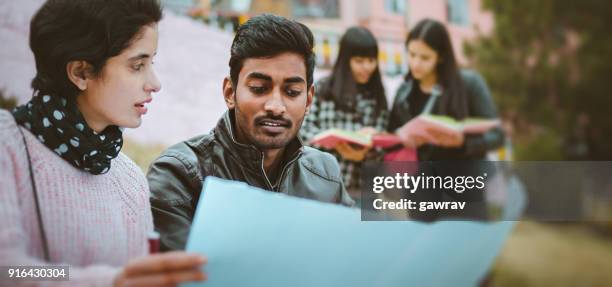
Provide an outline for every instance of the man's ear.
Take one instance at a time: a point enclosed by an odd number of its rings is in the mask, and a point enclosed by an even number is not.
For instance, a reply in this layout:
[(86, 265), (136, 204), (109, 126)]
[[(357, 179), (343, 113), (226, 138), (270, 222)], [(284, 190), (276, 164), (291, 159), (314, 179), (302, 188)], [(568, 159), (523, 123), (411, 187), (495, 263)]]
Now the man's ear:
[(314, 85), (311, 85), (309, 89), (308, 90), (307, 97), (306, 110), (306, 114), (309, 114), (311, 105), (312, 105), (314, 95), (315, 91)]
[(223, 83), (223, 93), (225, 102), (229, 110), (235, 108), (235, 100), (234, 96), (235, 92), (231, 79), (230, 80), (229, 76), (224, 78)]
[(87, 89), (87, 81), (90, 74), (91, 66), (85, 61), (70, 61), (66, 66), (67, 75), (69, 79), (79, 90), (83, 91)]

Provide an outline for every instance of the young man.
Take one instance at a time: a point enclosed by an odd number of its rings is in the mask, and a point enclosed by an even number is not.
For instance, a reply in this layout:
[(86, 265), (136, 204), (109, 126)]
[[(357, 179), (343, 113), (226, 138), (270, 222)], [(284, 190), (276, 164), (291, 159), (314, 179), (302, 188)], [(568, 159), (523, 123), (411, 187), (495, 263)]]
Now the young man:
[(252, 18), (240, 27), (232, 43), (230, 62), (230, 77), (223, 80), (223, 91), (228, 110), (210, 134), (202, 135), (180, 143), (169, 148), (153, 163), (147, 175), (152, 194), (151, 201), (155, 225), (161, 236), (161, 250), (184, 249), (203, 181), (209, 175), (227, 179), (243, 181), (253, 186), (294, 196), (350, 206), (353, 202), (344, 189), (337, 160), (329, 154), (303, 146), (297, 135), (314, 95), (313, 76), (315, 57), (313, 53), (313, 36), (309, 29), (302, 24), (277, 16), (266, 14)]

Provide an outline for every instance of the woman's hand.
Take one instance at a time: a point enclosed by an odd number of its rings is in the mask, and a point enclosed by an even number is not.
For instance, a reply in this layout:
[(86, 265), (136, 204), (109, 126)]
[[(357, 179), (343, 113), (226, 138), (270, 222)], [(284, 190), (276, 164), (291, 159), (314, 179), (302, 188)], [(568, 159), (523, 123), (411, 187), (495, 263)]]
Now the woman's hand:
[(403, 126), (396, 130), (396, 134), (400, 139), (405, 147), (413, 149), (417, 148), (424, 144), (428, 143), (433, 144), (437, 144), (437, 139), (430, 133), (422, 128), (422, 124), (416, 120), (411, 120), (403, 125)]
[(369, 150), (367, 147), (359, 148), (354, 147), (347, 143), (343, 142), (338, 144), (335, 148), (336, 151), (340, 154), (343, 159), (354, 161), (363, 161), (365, 157)]
[(440, 146), (450, 148), (455, 148), (463, 146), (465, 138), (463, 132), (459, 131), (455, 131), (451, 132), (450, 131), (440, 132), (432, 129), (431, 133), (436, 139), (437, 145)]
[(464, 143), (464, 135), (462, 131), (444, 128), (426, 123), (417, 117), (405, 124), (396, 131), (396, 133), (403, 143), (406, 148), (417, 148), (424, 144), (429, 144), (449, 148), (462, 146)]
[(114, 283), (114, 287), (133, 286), (174, 286), (183, 283), (197, 281), (203, 281), (207, 279), (207, 275), (201, 271), (201, 266), (207, 264), (207, 259), (203, 256), (196, 254), (188, 253), (181, 251), (173, 251), (175, 252), (161, 253), (131, 260), (116, 277)]

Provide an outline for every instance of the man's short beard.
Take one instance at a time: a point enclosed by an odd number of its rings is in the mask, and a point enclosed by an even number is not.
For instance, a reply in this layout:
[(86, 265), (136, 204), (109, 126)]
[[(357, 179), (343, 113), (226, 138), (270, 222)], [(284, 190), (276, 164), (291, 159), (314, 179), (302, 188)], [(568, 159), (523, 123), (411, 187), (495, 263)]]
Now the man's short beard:
[[(280, 140), (272, 140), (266, 143), (264, 143), (255, 139), (250, 139), (251, 144), (261, 151), (276, 149), (280, 149), (286, 147), (291, 141), (294, 137), (292, 137), (282, 141)], [(247, 136), (250, 137), (250, 135)]]
[[(303, 121), (303, 117), (298, 123), (293, 123), (294, 127), (298, 127), (296, 132), (290, 136), (286, 139), (282, 140), (278, 139), (272, 139), (264, 142), (257, 140), (256, 136), (249, 133), (248, 131), (249, 127), (252, 123), (247, 121), (247, 119), (241, 117), (242, 114), (236, 102), (234, 113), (236, 129), (240, 131), (244, 137), (248, 144), (252, 145), (261, 151), (269, 150), (274, 149), (280, 149), (286, 147), (293, 140), (297, 137)], [(245, 124), (244, 126), (239, 123)]]

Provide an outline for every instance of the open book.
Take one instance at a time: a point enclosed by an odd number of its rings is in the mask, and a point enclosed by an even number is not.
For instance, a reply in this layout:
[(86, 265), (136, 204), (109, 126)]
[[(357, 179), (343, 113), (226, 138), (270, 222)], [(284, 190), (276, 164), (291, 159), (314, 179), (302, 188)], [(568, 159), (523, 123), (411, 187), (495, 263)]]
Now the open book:
[(501, 123), (499, 119), (471, 118), (467, 118), (461, 121), (458, 121), (451, 117), (439, 115), (428, 115), (417, 116), (414, 120), (421, 122), (423, 130), (436, 129), (449, 129), (455, 131), (461, 131), (466, 134), (481, 134), (486, 132), (493, 128), (500, 126)]
[(327, 149), (334, 149), (338, 144), (343, 142), (364, 147), (374, 147), (387, 148), (401, 144), (400, 140), (396, 135), (390, 134), (386, 134), (368, 135), (363, 133), (343, 130), (339, 129), (329, 129), (315, 136), (310, 142), (310, 144), (318, 145)]

